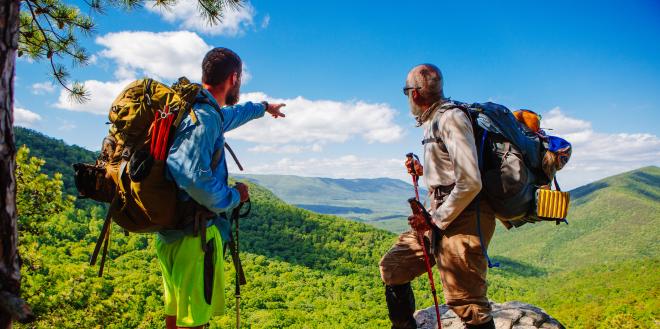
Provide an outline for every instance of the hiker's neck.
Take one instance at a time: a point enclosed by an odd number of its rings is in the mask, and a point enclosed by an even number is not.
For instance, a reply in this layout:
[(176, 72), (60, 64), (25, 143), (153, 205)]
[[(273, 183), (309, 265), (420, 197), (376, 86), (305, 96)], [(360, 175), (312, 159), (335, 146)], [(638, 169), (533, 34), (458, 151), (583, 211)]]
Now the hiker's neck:
[(203, 84), (203, 88), (210, 92), (220, 107), (224, 107), (226, 104), (226, 97), (229, 89), (222, 85), (210, 86), (212, 85)]

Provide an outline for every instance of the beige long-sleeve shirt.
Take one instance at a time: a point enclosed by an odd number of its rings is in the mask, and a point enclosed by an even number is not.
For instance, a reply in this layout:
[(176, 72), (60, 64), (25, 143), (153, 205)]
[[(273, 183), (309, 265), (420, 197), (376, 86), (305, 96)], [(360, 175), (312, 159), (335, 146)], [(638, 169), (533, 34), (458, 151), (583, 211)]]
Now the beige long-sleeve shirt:
[(480, 191), (482, 186), (478, 163), (476, 145), (472, 125), (466, 114), (449, 102), (445, 102), (438, 107), (428, 120), (423, 124), (425, 140), (435, 139), (437, 141), (424, 144), (425, 179), (429, 190), (441, 186), (455, 185), (448, 196), (432, 215), (434, 223), (442, 230), (446, 229), (452, 222), (472, 201)]

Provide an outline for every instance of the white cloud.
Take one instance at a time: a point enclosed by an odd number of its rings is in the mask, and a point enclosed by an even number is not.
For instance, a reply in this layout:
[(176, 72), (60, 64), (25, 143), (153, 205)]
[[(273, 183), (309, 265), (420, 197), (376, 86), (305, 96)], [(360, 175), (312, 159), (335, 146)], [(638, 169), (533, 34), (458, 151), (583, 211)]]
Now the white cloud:
[(89, 80), (84, 82), (85, 88), (89, 91), (90, 100), (82, 104), (70, 102), (68, 92), (62, 89), (57, 102), (55, 106), (62, 109), (106, 115), (112, 102), (123, 88), (132, 81), (142, 76), (147, 76), (160, 80), (169, 80), (173, 81), (182, 76), (186, 76), (195, 82), (201, 78), (201, 63), (204, 56), (212, 47), (194, 32), (183, 31), (173, 32), (165, 32), (123, 31), (125, 32), (109, 33), (97, 38), (96, 42), (105, 47), (97, 55), (115, 61), (116, 67), (114, 74), (116, 81), (108, 81)]
[(55, 87), (52, 82), (46, 81), (45, 82), (35, 83), (32, 86), (32, 93), (36, 95), (41, 95), (54, 92), (55, 91)]
[(241, 84), (242, 86), (248, 84), (252, 79), (252, 75), (247, 66), (243, 62), (242, 67), (241, 80)]
[(125, 80), (105, 82), (94, 80), (89, 80), (84, 82), (86, 88), (89, 92), (90, 99), (86, 102), (82, 104), (70, 101), (69, 94), (66, 90), (62, 89), (57, 102), (55, 105), (58, 108), (72, 111), (85, 112), (101, 115), (107, 115), (111, 104), (124, 87), (130, 83), (132, 79)]
[(257, 145), (248, 149), (249, 152), (258, 153), (264, 153), (287, 154), (296, 154), (305, 152), (309, 151), (314, 152), (320, 152), (323, 150), (323, 146), (318, 143), (313, 143), (315, 144), (303, 146), (299, 145), (262, 145), (264, 144)]
[(72, 122), (61, 118), (57, 118), (58, 124), (58, 130), (63, 131), (70, 131), (76, 128), (77, 127), (76, 124), (72, 123)]
[[(196, 33), (187, 31), (165, 32), (126, 31), (105, 34), (97, 38), (95, 42), (104, 47), (97, 56), (115, 63), (114, 81), (106, 81), (90, 80), (83, 82), (90, 94), (90, 101), (83, 104), (70, 103), (66, 90), (60, 90), (59, 98), (55, 106), (62, 109), (106, 115), (111, 103), (124, 86), (136, 79), (146, 76), (165, 82), (172, 82), (182, 76), (186, 76), (193, 81), (199, 81), (201, 77), (201, 63), (205, 55), (213, 47), (208, 44)], [(252, 74), (244, 63), (243, 68), (242, 83), (247, 84), (252, 78)]]
[(181, 0), (176, 2), (171, 8), (165, 9), (154, 5), (155, 1), (148, 1), (145, 7), (150, 11), (158, 14), (167, 22), (179, 24), (180, 29), (185, 29), (192, 30), (211, 35), (238, 36), (244, 34), (246, 30), (254, 25), (254, 17), (256, 13), (255, 8), (248, 2), (244, 2), (239, 8), (225, 7), (220, 24), (210, 25), (200, 14), (200, 9), (197, 1), (185, 0)]
[(282, 119), (270, 120), (255, 120), (247, 124), (246, 127), (229, 132), (227, 137), (266, 145), (281, 144), (304, 144), (308, 146), (315, 144), (331, 142), (338, 143), (347, 142), (350, 138), (358, 136), (370, 143), (378, 142), (387, 143), (399, 140), (403, 135), (403, 128), (394, 123), (394, 117), (397, 112), (387, 104), (381, 103), (368, 103), (361, 101), (351, 101), (343, 102), (328, 100), (311, 100), (301, 97), (290, 99), (282, 99), (272, 98), (263, 93), (258, 92), (241, 95), (243, 101), (261, 101), (266, 100), (272, 103), (287, 103), (283, 110), (288, 117)]
[(268, 27), (270, 23), (270, 18), (271, 18), (269, 14), (266, 14), (262, 20), (261, 24), (261, 28), (264, 29)]
[(341, 178), (372, 178), (389, 177), (402, 179), (406, 179), (406, 174), (404, 160), (391, 158), (365, 158), (354, 155), (346, 155), (341, 157), (331, 158), (318, 158), (298, 159), (284, 158), (275, 162), (246, 168), (248, 173), (271, 174), (293, 174), (303, 176)]
[(14, 107), (14, 125), (26, 127), (32, 127), (34, 124), (42, 119), (40, 115), (36, 113), (20, 107)]
[(601, 133), (593, 130), (591, 122), (566, 116), (559, 108), (555, 108), (543, 115), (542, 127), (553, 129), (546, 131), (551, 135), (560, 136), (573, 144), (572, 155), (566, 168), (559, 172), (559, 177), (567, 181), (567, 187), (571, 188), (612, 175), (650, 165), (660, 165), (660, 138), (654, 134), (644, 133)]
[[(165, 32), (126, 31), (114, 33), (109, 33), (96, 39), (96, 43), (105, 47), (98, 55), (114, 60), (118, 66), (114, 76), (119, 79), (124, 79), (141, 75), (146, 75), (162, 79), (174, 80), (182, 76), (186, 76), (192, 80), (199, 80), (201, 76), (201, 63), (205, 54), (212, 48), (196, 33), (187, 31)], [(188, 3), (188, 1), (179, 1), (179, 3)]]

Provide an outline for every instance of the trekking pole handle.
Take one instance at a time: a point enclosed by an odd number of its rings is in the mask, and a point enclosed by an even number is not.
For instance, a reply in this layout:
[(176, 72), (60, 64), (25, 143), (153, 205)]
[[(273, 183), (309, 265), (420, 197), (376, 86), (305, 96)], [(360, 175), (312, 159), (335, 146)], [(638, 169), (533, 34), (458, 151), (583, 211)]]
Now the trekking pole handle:
[(410, 162), (409, 168), (411, 172), (411, 176), (412, 175), (416, 177), (419, 177), (415, 167), (415, 159), (418, 163), (419, 161), (419, 157), (415, 154), (411, 152), (406, 154), (406, 157)]
[(419, 201), (415, 198), (409, 198), (408, 201), (410, 205), (412, 212), (414, 215), (421, 214), (424, 218), (426, 222), (430, 227), (434, 227), (435, 225), (432, 220), (432, 218), (430, 214)]

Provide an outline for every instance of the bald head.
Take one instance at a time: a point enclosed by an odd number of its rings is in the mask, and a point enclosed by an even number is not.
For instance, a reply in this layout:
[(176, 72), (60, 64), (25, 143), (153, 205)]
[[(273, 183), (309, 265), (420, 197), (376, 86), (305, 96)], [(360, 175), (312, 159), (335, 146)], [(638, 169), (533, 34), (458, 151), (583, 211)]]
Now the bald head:
[(430, 105), (444, 98), (443, 89), (443, 79), (442, 74), (439, 68), (432, 64), (422, 64), (413, 68), (408, 74), (406, 82), (408, 87), (419, 87), (418, 91), (420, 96), (419, 103), (427, 105)]

